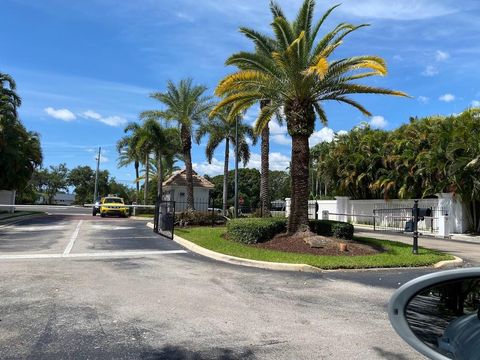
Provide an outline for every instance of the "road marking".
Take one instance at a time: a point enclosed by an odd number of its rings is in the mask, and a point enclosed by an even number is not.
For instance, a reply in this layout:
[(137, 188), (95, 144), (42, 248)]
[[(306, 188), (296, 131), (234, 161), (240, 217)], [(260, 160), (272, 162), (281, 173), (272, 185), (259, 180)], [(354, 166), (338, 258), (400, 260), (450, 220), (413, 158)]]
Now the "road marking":
[(20, 254), (4, 255), (0, 255), (0, 260), (30, 259), (48, 259), (83, 258), (122, 258), (139, 257), (155, 255), (183, 254), (188, 252), (184, 250), (156, 250), (154, 251), (121, 251), (103, 252), (89, 253), (67, 254), (69, 255), (61, 254)]
[(74, 243), (78, 236), (79, 231), (82, 223), (83, 223), (83, 220), (80, 220), (76, 227), (76, 228), (71, 238), (69, 243), (66, 248), (63, 254), (63, 256), (65, 256), (69, 254), (73, 247)]
[(188, 252), (184, 250), (156, 250), (154, 251), (114, 251), (104, 252), (88, 253), (70, 254), (66, 257), (73, 258), (79, 258), (100, 257), (130, 257), (152, 255), (156, 255), (179, 254), (183, 254)]
[(34, 232), (58, 230), (62, 230), (67, 226), (63, 225), (52, 225), (44, 224), (46, 225), (32, 226), (8, 226), (4, 229), (10, 230), (8, 229), (14, 229), (14, 231), (10, 231), (10, 234), (11, 233)]

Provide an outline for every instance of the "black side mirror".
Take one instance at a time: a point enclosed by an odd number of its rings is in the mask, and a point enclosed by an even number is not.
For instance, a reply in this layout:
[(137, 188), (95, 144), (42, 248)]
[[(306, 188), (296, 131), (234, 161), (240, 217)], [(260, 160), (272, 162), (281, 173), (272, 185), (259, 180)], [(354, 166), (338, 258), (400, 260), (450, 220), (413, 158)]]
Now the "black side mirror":
[(388, 311), (390, 321), (396, 332), (410, 345), (424, 355), (434, 360), (455, 359), (480, 359), (480, 268), (469, 268), (444, 271), (426, 275), (413, 280), (400, 287), (394, 294), (389, 302)]

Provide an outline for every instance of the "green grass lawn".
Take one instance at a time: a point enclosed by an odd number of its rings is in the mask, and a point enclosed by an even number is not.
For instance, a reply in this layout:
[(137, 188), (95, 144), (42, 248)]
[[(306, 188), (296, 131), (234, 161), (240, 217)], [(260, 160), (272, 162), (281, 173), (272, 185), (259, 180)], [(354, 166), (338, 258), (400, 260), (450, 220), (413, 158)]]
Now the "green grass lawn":
[(355, 269), (359, 268), (428, 266), (443, 260), (450, 260), (454, 257), (435, 250), (420, 248), (418, 255), (412, 255), (412, 246), (392, 241), (364, 238), (354, 238), (357, 241), (382, 247), (386, 251), (375, 255), (359, 256), (321, 256), (306, 254), (290, 253), (257, 248), (228, 240), (221, 236), (227, 231), (225, 227), (196, 227), (185, 229), (174, 229), (177, 235), (205, 248), (221, 253), (243, 258), (263, 261), (305, 264), (324, 269)]

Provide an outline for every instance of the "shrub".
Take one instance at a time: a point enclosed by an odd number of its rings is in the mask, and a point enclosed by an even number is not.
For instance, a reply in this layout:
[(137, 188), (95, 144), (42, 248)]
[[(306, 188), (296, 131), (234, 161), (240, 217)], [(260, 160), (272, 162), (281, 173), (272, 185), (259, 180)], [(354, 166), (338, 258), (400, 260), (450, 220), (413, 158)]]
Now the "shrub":
[(309, 223), (311, 231), (319, 235), (333, 237), (341, 239), (345, 239), (349, 240), (353, 239), (354, 227), (353, 225), (345, 222), (336, 221), (328, 220), (310, 220)]
[(212, 216), (215, 216), (215, 224), (222, 223), (226, 222), (224, 217), (217, 214), (212, 214), (211, 210), (208, 212), (194, 211), (186, 211), (176, 215), (176, 221), (182, 221), (188, 223), (188, 225), (200, 225), (198, 226), (211, 225), (212, 223)]
[(243, 219), (233, 219), (228, 221), (227, 226), (227, 234), (231, 240), (248, 244), (261, 243), (269, 240), (279, 233), (286, 231), (287, 218), (245, 218)]
[[(265, 242), (271, 239), (278, 234), (286, 231), (287, 218), (248, 218), (246, 219), (234, 219), (227, 222), (227, 234), (229, 238), (235, 241), (248, 244), (252, 244)], [(352, 224), (338, 221), (324, 220), (310, 220), (309, 224), (311, 231), (319, 235), (349, 240), (353, 239), (354, 228)]]

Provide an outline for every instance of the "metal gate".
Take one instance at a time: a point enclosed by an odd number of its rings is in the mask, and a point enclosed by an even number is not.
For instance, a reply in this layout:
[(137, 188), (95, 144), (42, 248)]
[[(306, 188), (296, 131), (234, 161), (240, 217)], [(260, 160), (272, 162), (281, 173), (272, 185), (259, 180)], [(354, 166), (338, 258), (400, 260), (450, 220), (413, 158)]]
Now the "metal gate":
[[(408, 232), (413, 232), (413, 230), (409, 228), (409, 222), (411, 223), (414, 218), (412, 214), (412, 208), (386, 208), (382, 209), (373, 209), (374, 221), (374, 230), (379, 231)], [(444, 209), (430, 207), (431, 216), (422, 217), (421, 221), (418, 224), (418, 230), (424, 233), (430, 233), (432, 234), (438, 232), (439, 221), (439, 217), (442, 216), (448, 215)]]
[(155, 207), (154, 222), (154, 232), (158, 233), (158, 234), (173, 240), (174, 235), (175, 213), (175, 201), (165, 201), (161, 200), (163, 201), (158, 201)]

